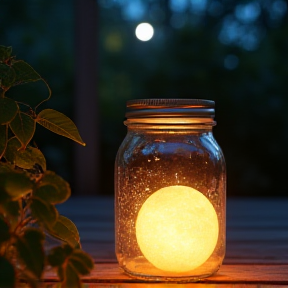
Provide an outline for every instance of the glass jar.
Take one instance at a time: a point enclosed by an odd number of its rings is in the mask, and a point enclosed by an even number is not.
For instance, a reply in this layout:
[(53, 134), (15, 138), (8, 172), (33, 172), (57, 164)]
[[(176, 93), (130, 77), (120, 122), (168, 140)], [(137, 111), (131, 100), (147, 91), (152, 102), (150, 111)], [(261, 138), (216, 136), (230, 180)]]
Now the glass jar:
[(213, 274), (217, 271), (222, 263), (225, 254), (226, 202), (226, 172), (224, 156), (212, 133), (212, 127), (216, 124), (214, 120), (214, 101), (195, 99), (144, 99), (127, 101), (126, 125), (128, 129), (127, 134), (118, 151), (115, 164), (115, 220), (116, 254), (120, 267), (128, 274), (133, 277), (154, 281), (195, 281)]

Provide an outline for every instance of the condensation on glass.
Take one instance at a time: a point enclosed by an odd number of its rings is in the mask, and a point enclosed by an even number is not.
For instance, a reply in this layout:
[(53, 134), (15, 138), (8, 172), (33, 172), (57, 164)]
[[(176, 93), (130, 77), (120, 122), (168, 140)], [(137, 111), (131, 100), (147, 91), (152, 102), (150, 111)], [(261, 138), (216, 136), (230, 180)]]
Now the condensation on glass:
[[(212, 128), (217, 124), (214, 120), (214, 101), (198, 99), (143, 99), (128, 101), (126, 117), (127, 134), (118, 151), (115, 164), (115, 222), (116, 254), (120, 267), (128, 274), (133, 277), (154, 281), (195, 281), (213, 274), (218, 270), (221, 265), (225, 254), (226, 200), (226, 172), (224, 156), (213, 135)], [(137, 215), (149, 201), (152, 211), (146, 210), (147, 216), (142, 213), (141, 225)], [(165, 199), (171, 197), (175, 196), (175, 205)], [(158, 204), (152, 203), (158, 196), (163, 199)], [(174, 223), (174, 219), (179, 218), (181, 223), (179, 227)], [(199, 204), (195, 198), (203, 200), (203, 204)], [(206, 207), (212, 216), (206, 216)], [(205, 245), (211, 245), (208, 253)], [(186, 196), (181, 201), (182, 191)], [(217, 220), (212, 223), (213, 214)], [(165, 214), (169, 218), (166, 225)], [(192, 237), (199, 234), (198, 240)], [(151, 223), (145, 223), (146, 217)], [(180, 253), (185, 255), (182, 260)], [(198, 263), (193, 266), (188, 263)], [(157, 193), (157, 197), (150, 197)], [(213, 244), (204, 244), (209, 241)], [(195, 224), (197, 230), (194, 234)], [(197, 245), (201, 246), (198, 250)], [(182, 242), (182, 233), (184, 238)]]

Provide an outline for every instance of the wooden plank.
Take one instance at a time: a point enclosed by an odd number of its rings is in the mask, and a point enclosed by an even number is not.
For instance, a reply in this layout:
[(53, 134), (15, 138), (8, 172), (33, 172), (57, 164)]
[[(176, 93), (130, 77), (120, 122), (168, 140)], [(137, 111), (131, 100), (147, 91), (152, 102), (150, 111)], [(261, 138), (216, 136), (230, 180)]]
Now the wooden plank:
[[(234, 244), (228, 243), (226, 251), (226, 256), (224, 260), (224, 264), (266, 264), (288, 264), (288, 255), (287, 248), (288, 244), (286, 243), (274, 245), (273, 244), (269, 245), (266, 243), (262, 244), (260, 243), (253, 245), (248, 242), (246, 243), (238, 243)], [(87, 251), (96, 261), (101, 263), (106, 262), (116, 262), (116, 258), (114, 250), (114, 243), (104, 243), (106, 242), (100, 243), (95, 241), (87, 242), (82, 240), (82, 246), (83, 250)]]
[[(204, 288), (208, 285), (219, 288), (243, 288), (255, 288), (264, 285), (268, 288), (275, 288), (281, 285), (288, 285), (288, 198), (281, 199), (227, 199), (227, 249), (224, 263), (218, 273), (195, 284), (181, 284), (181, 288)], [(92, 255), (96, 263), (95, 268), (89, 276), (83, 278), (84, 282), (89, 283), (89, 287), (115, 287), (130, 288), (132, 284), (134, 288), (147, 288), (147, 283), (130, 277), (121, 272), (116, 261), (114, 250), (114, 207), (112, 198), (101, 198), (90, 197), (86, 198), (73, 198), (63, 205), (59, 206), (60, 213), (72, 219), (78, 227), (82, 241), (83, 249)], [(44, 277), (47, 284), (58, 280), (54, 272), (47, 272)], [(156, 288), (167, 288), (165, 283), (156, 283), (148, 284)]]
[[(194, 283), (183, 283), (179, 284), (179, 283), (175, 284), (169, 283), (170, 284), (164, 283), (90, 283), (88, 284), (84, 284), (84, 287), (95, 288), (152, 288), (150, 287), (157, 288), (280, 288), (287, 287), (282, 285), (260, 284), (223, 284), (216, 284)], [(40, 284), (39, 288), (43, 288), (52, 287), (54, 288), (55, 282), (46, 282), (41, 284)]]
[[(215, 284), (260, 284), (283, 285), (288, 285), (288, 265), (223, 265), (215, 275), (199, 281), (198, 283)], [(121, 272), (117, 264), (115, 263), (97, 263), (91, 274), (82, 278), (84, 283), (143, 283), (145, 281), (132, 278)], [(57, 281), (57, 278), (54, 272), (47, 272), (44, 277), (47, 282)], [(160, 281), (152, 281), (152, 283), (165, 283)]]
[[(227, 204), (227, 243), (226, 256), (224, 262), (226, 264), (259, 264), (263, 263), (268, 264), (288, 264), (288, 198), (273, 199), (263, 198), (252, 199), (246, 198), (228, 199)], [(74, 221), (78, 228), (80, 233), (83, 249), (92, 255), (96, 262), (116, 262), (114, 250), (114, 205), (112, 197), (103, 198), (91, 197), (76, 197), (70, 199), (58, 208), (60, 213), (68, 217)]]

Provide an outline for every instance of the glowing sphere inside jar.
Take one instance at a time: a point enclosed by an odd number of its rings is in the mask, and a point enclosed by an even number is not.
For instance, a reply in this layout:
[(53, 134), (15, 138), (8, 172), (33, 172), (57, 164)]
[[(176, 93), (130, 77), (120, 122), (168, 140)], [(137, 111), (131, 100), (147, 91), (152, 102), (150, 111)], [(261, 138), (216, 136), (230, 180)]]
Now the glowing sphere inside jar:
[(159, 269), (166, 271), (180, 273), (192, 270), (202, 265), (212, 254), (216, 246), (219, 228), (217, 215), (213, 206), (207, 198), (201, 193), (195, 189), (185, 186), (170, 186), (161, 189), (152, 194), (144, 203), (139, 211), (136, 223), (136, 236), (139, 247), (145, 258), (152, 264)]

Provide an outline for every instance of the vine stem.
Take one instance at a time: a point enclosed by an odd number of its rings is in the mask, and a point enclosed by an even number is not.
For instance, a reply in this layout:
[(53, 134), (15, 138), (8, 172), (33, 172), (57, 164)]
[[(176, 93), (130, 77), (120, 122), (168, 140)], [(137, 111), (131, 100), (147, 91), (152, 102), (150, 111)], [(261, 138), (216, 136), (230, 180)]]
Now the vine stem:
[(23, 105), (29, 107), (29, 109), (33, 109), (32, 108), (30, 105), (23, 102), (17, 101), (15, 101), (15, 102)]
[(47, 101), (51, 98), (52, 92), (50, 88), (50, 87), (46, 81), (46, 80), (41, 77), (41, 79), (45, 84), (49, 92), (49, 94), (47, 98), (43, 100), (37, 105), (36, 105), (34, 110), (36, 113), (37, 108), (43, 103)]
[(28, 217), (23, 220), (19, 222), (15, 229), (15, 233), (16, 235), (16, 231), (19, 230), (20, 230), (26, 225), (33, 219), (30, 215), (29, 217)]

